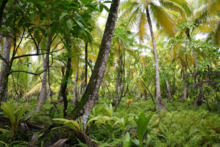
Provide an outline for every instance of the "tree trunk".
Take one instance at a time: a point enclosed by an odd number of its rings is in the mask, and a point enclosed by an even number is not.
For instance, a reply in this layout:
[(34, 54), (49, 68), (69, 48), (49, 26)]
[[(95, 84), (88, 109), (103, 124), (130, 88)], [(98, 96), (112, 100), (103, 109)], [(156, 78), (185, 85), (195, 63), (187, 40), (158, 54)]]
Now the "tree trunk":
[(46, 56), (44, 60), (43, 61), (43, 68), (44, 72), (43, 73), (43, 77), (41, 89), (40, 95), (38, 100), (37, 107), (36, 106), (35, 111), (37, 111), (41, 109), (47, 97), (47, 71), (49, 67), (49, 56), (50, 48), (52, 37), (51, 33), (50, 35), (49, 33), (48, 39), (46, 51)]
[(78, 116), (82, 116), (82, 120), (85, 128), (88, 118), (95, 104), (98, 94), (101, 83), (104, 73), (109, 53), (111, 45), (113, 35), (117, 18), (117, 16), (120, 0), (113, 0), (111, 6), (109, 15), (107, 21), (99, 52), (97, 60), (89, 82), (85, 92), (83, 95), (81, 100), (75, 108), (72, 113), (73, 119), (80, 117)]
[[(61, 82), (64, 80), (65, 74), (64, 75), (65, 71), (65, 66), (62, 66), (61, 68), (62, 78)], [(60, 88), (58, 95), (58, 98), (61, 102), (63, 99), (62, 94), (60, 93), (62, 89), (61, 85)]]
[(88, 41), (85, 45), (85, 86), (84, 84), (85, 88), (86, 90), (87, 84), (87, 79), (88, 65)]
[(186, 100), (184, 99), (188, 98), (188, 87), (185, 87), (184, 90), (184, 95), (183, 99)]
[[(2, 21), (2, 17), (4, 12), (4, 9), (6, 5), (8, 2), (8, 0), (3, 0), (1, 4), (0, 13), (0, 27), (3, 27), (1, 25)], [(1, 38), (0, 40), (1, 42)]]
[[(187, 38), (189, 39), (190, 47), (191, 50), (194, 58), (194, 62), (196, 69), (195, 71), (197, 71), (198, 67), (197, 57), (195, 52), (194, 51), (192, 43), (192, 39), (191, 38), (189, 28), (187, 28), (185, 33), (186, 33)], [(198, 105), (198, 106), (202, 105), (203, 99), (204, 98), (203, 94), (202, 85), (200, 85), (199, 88), (199, 94), (198, 99), (195, 100)], [(199, 82), (202, 80), (200, 74), (199, 76), (198, 79), (199, 77)], [(196, 80), (195, 81), (196, 83)]]
[(78, 97), (77, 92), (77, 88), (78, 76), (78, 72), (76, 71), (75, 83), (73, 95), (73, 105), (76, 106), (78, 101), (77, 99)]
[(166, 77), (166, 84), (169, 98), (168, 101), (172, 100), (171, 99), (171, 89), (170, 88), (168, 79)]
[[(118, 71), (116, 82), (116, 88), (115, 93), (115, 97), (112, 104), (114, 107), (118, 101), (118, 99), (119, 95), (118, 97), (119, 91), (120, 79), (120, 75), (121, 71), (120, 73), (120, 67), (118, 67), (117, 73)], [(119, 60), (119, 62), (120, 62), (120, 61)], [(120, 65), (119, 64), (119, 66), (120, 66)]]
[(156, 80), (156, 96), (157, 100), (156, 109), (159, 110), (166, 110), (166, 107), (162, 101), (161, 97), (160, 84), (159, 68), (157, 56), (156, 42), (153, 32), (152, 23), (150, 17), (149, 10), (147, 7), (146, 10), (147, 18), (150, 30), (150, 32), (153, 44), (154, 56), (155, 60), (155, 64)]
[(144, 99), (142, 100), (146, 101), (147, 99), (147, 95), (148, 95), (146, 90), (144, 90)]
[(8, 75), (10, 71), (10, 65), (9, 60), (10, 56), (10, 52), (12, 40), (13, 39), (9, 37), (8, 39), (6, 38), (4, 38), (3, 51), (2, 58), (3, 56), (4, 60), (2, 60), (1, 70), (0, 77), (0, 104), (3, 101), (7, 101), (8, 81)]
[(68, 79), (70, 75), (71, 63), (71, 58), (69, 55), (67, 62), (67, 66), (65, 75), (63, 80), (61, 84), (60, 94), (63, 98), (64, 104), (64, 108), (63, 112), (65, 118), (67, 114), (67, 107), (68, 103), (66, 94), (66, 90), (68, 82)]

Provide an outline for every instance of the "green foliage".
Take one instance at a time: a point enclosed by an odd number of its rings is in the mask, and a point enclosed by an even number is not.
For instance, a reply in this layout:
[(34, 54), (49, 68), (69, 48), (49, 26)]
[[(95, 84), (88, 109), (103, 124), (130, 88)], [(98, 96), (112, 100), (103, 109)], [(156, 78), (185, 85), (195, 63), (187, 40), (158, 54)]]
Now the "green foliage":
[(151, 114), (146, 118), (144, 111), (142, 111), (139, 116), (137, 120), (137, 118), (134, 118), (135, 121), (137, 125), (138, 137), (140, 146), (142, 147), (142, 141), (145, 134), (147, 130), (148, 125), (151, 119), (154, 114), (154, 113)]
[(62, 122), (67, 126), (72, 129), (76, 132), (78, 133), (83, 132), (84, 128), (83, 130), (83, 125), (81, 119), (79, 122), (72, 120), (70, 120), (62, 118), (55, 118), (52, 120), (61, 121)]
[(0, 146), (1, 144), (7, 146), (5, 147), (10, 147), (5, 143), (6, 142), (0, 141)]
[(8, 117), (11, 122), (12, 131), (13, 133), (13, 138), (15, 135), (15, 133), (17, 133), (19, 125), (19, 124), (22, 120), (22, 117), (25, 112), (32, 107), (34, 106), (30, 106), (22, 108), (20, 108), (22, 107), (18, 108), (15, 112), (13, 106), (11, 104), (4, 102), (2, 102), (2, 104), (1, 108), (4, 112), (7, 117), (8, 115)]

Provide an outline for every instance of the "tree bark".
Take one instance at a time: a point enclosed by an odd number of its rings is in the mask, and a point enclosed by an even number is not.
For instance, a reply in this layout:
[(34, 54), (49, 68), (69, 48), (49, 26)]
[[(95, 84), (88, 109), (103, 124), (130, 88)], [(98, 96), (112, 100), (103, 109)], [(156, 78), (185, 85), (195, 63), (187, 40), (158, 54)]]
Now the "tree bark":
[(183, 98), (184, 100), (188, 98), (188, 87), (185, 87), (184, 90), (184, 97)]
[(46, 56), (44, 60), (43, 61), (43, 68), (44, 72), (43, 73), (43, 77), (41, 89), (40, 95), (38, 100), (37, 107), (36, 106), (35, 111), (37, 111), (41, 109), (47, 97), (47, 71), (49, 67), (49, 57), (50, 47), (52, 39), (52, 35), (50, 34), (49, 34), (48, 39), (46, 51)]
[(170, 88), (168, 79), (166, 77), (166, 84), (169, 98), (168, 101), (172, 100), (171, 99), (171, 89)]
[[(1, 5), (0, 12), (0, 27), (2, 27), (1, 22), (2, 24), (2, 16), (4, 12), (4, 9), (6, 5), (8, 2), (8, 0), (3, 0)], [(0, 40), (1, 42), (1, 38)]]
[(60, 90), (60, 94), (63, 98), (64, 103), (64, 107), (63, 112), (65, 118), (67, 114), (67, 109), (68, 103), (66, 94), (66, 90), (68, 82), (68, 79), (70, 75), (71, 63), (71, 59), (72, 59), (70, 55), (68, 57), (66, 71), (64, 78), (62, 81)]
[[(120, 70), (120, 65), (119, 66), (117, 70), (118, 73), (117, 75), (117, 79), (116, 79), (116, 89), (115, 89), (115, 97), (112, 104), (114, 107), (118, 101), (118, 97), (119, 97), (119, 87), (120, 87), (120, 73), (121, 73), (121, 70)], [(120, 60), (120, 59), (119, 59)], [(119, 62), (120, 62), (120, 61)], [(120, 64), (120, 63), (119, 63)]]
[(85, 88), (86, 90), (87, 84), (87, 80), (88, 66), (88, 41), (85, 45), (85, 86), (84, 84)]
[(73, 105), (76, 106), (78, 101), (77, 98), (78, 100), (77, 89), (78, 76), (78, 72), (76, 71), (75, 83), (73, 95)]
[[(66, 90), (68, 82), (69, 76), (70, 76), (71, 64), (72, 59), (71, 54), (71, 48), (70, 50), (70, 54), (68, 54), (67, 62), (66, 71), (66, 72), (63, 79), (62, 80), (60, 88), (60, 96), (64, 97), (63, 98), (63, 117), (66, 117), (67, 113), (67, 109), (68, 103), (66, 94)], [(67, 46), (69, 43), (69, 41), (67, 41)]]
[(156, 96), (157, 100), (156, 109), (159, 110), (166, 110), (166, 107), (162, 101), (161, 97), (160, 84), (159, 68), (157, 56), (156, 42), (153, 32), (152, 23), (150, 17), (149, 10), (150, 9), (146, 8), (146, 13), (149, 26), (150, 30), (150, 32), (152, 40), (154, 53), (155, 63), (156, 80)]
[(10, 70), (10, 65), (9, 60), (10, 56), (10, 52), (12, 40), (12, 38), (8, 37), (10, 38), (4, 38), (3, 51), (2, 58), (3, 56), (4, 60), (2, 60), (1, 70), (0, 77), (0, 104), (3, 101), (7, 101), (8, 81), (8, 77)]
[(146, 90), (144, 90), (144, 96), (143, 100), (146, 101), (147, 99), (147, 97), (148, 95)]
[(120, 0), (113, 0), (111, 6), (105, 29), (100, 48), (97, 60), (88, 85), (84, 94), (83, 95), (81, 100), (75, 108), (72, 113), (73, 119), (80, 117), (78, 116), (82, 116), (82, 121), (84, 125), (84, 129), (85, 128), (88, 118), (95, 104), (98, 94), (101, 83), (104, 73), (109, 53), (111, 45), (113, 35), (117, 18), (118, 8), (119, 8)]

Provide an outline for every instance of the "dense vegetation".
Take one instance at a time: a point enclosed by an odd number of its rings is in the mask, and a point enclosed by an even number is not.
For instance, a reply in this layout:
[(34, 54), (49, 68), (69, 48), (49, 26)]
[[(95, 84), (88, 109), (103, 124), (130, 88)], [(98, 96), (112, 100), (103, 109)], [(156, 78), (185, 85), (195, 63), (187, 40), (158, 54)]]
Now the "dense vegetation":
[(192, 147), (201, 146), (216, 147), (220, 146), (220, 58), (220, 0), (120, 0), (98, 0), (0, 0), (0, 64), (1, 68), (0, 75), (0, 147), (41, 146), (61, 147), (66, 146), (112, 146), (135, 147), (159, 146)]

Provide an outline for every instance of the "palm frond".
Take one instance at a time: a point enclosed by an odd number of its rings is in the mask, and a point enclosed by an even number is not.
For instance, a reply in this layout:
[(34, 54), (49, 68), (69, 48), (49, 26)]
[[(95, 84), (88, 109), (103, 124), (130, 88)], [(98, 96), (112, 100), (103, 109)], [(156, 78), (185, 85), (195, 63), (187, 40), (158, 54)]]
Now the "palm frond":
[(154, 17), (153, 16), (154, 20), (162, 27), (163, 30), (164, 28), (165, 32), (171, 36), (174, 36), (175, 32), (175, 26), (173, 22), (163, 8), (156, 5), (152, 3), (150, 6), (151, 10), (152, 13)]
[(212, 16), (217, 14), (218, 12), (219, 10), (220, 12), (220, 0), (209, 0), (208, 4), (207, 2), (208, 6), (208, 14)]
[(192, 11), (190, 7), (186, 1), (182, 0), (160, 0), (160, 1), (163, 7), (164, 6), (166, 8), (167, 8), (176, 12), (179, 12), (184, 19), (185, 19), (192, 14)]
[(147, 19), (145, 13), (141, 12), (141, 15), (139, 21), (140, 19), (139, 24), (139, 28), (138, 26), (139, 31), (137, 32), (140, 32), (139, 36), (139, 40), (142, 41), (144, 41), (145, 37), (146, 35), (147, 37), (146, 25), (147, 27)]
[(218, 45), (219, 47), (220, 43), (220, 23), (219, 23), (215, 32), (213, 36), (213, 41), (214, 45)]

